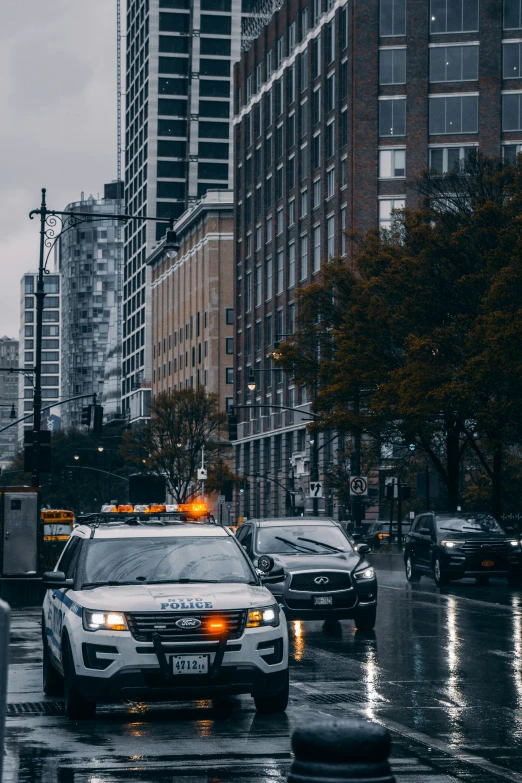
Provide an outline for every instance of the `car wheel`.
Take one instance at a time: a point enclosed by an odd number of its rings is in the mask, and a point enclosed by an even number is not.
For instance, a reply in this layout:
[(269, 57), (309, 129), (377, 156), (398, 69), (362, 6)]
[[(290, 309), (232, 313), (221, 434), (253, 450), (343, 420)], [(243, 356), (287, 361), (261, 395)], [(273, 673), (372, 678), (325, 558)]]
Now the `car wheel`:
[(478, 585), (483, 586), (487, 586), (489, 583), (489, 576), (485, 575), (479, 575), (475, 577), (475, 579)]
[(48, 644), (44, 638), (43, 643), (43, 666), (42, 670), (43, 676), (43, 690), (46, 696), (62, 696), (64, 692), (64, 683), (63, 678), (53, 665), (51, 661)]
[(511, 587), (517, 588), (521, 586), (522, 580), (522, 574), (517, 571), (508, 572), (507, 578), (508, 584)]
[(253, 694), (254, 701), (257, 712), (264, 714), (280, 714), (285, 712), (287, 708), (289, 696), (289, 671), (287, 668), (285, 675), (285, 679), (283, 688), (277, 691), (260, 692)]
[(411, 583), (419, 582), (421, 578), (421, 575), (414, 566), (412, 560), (411, 555), (408, 555), (405, 562), (405, 569), (407, 581)]
[(68, 718), (73, 720), (93, 718), (96, 712), (96, 703), (85, 699), (76, 686), (76, 679), (74, 669), (74, 663), (71, 650), (64, 637), (62, 645), (64, 664), (64, 684), (65, 706), (65, 712)]
[(439, 556), (436, 555), (433, 562), (433, 573), (435, 582), (438, 587), (448, 585), (450, 580), (444, 567)]
[(354, 623), (357, 630), (365, 632), (373, 630), (376, 620), (376, 608), (375, 606), (368, 609), (360, 610), (354, 615)]

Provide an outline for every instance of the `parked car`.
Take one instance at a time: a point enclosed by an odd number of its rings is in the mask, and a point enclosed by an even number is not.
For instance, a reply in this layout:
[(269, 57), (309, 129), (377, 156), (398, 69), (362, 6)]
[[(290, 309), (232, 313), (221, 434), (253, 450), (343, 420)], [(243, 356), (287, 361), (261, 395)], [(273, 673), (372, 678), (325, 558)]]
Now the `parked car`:
[(426, 512), (416, 517), (406, 537), (404, 557), (406, 576), (409, 582), (418, 582), (422, 575), (432, 576), (438, 586), (448, 584), (450, 580), (473, 576), (479, 584), (486, 585), (491, 576), (506, 577), (510, 586), (519, 586), (522, 581), (522, 548), (518, 538), (510, 537), (493, 517), (487, 514), (459, 512), (440, 513)]
[[(392, 524), (392, 537), (390, 540), (390, 523), (386, 521), (378, 520), (369, 524), (364, 531), (362, 535), (362, 541), (370, 546), (373, 550), (377, 550), (382, 546), (393, 542), (397, 542), (398, 531), (398, 527), (396, 522)], [(401, 531), (402, 541), (404, 542), (411, 526), (409, 522), (403, 522), (401, 526)]]
[(283, 582), (270, 584), (269, 588), (283, 608), (287, 618), (298, 620), (313, 620), (352, 619), (359, 630), (371, 630), (375, 624), (377, 603), (377, 582), (373, 568), (363, 557), (370, 550), (366, 544), (359, 544), (357, 552), (342, 526), (336, 520), (325, 518), (292, 518), (247, 520), (236, 532), (237, 538), (257, 567), (265, 571), (264, 560), (269, 556), (275, 567), (284, 569), (285, 577)]

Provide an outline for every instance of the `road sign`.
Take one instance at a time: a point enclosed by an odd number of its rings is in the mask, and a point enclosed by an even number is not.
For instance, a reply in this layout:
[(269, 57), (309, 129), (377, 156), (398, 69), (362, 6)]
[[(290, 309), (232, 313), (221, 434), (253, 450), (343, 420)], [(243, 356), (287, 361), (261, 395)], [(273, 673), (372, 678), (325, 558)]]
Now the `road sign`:
[(225, 503), (225, 495), (219, 495), (218, 498), (218, 504), (220, 505), (224, 505)]
[(410, 511), (409, 513), (409, 517), (412, 521), (415, 517), (415, 513), (414, 511)]
[(350, 478), (350, 496), (359, 497), (368, 496), (368, 478), (361, 476), (354, 476)]
[(207, 472), (206, 468), (198, 468), (197, 475), (198, 480), (207, 480)]
[(311, 481), (310, 484), (309, 497), (314, 498), (323, 498), (323, 487), (322, 482), (318, 481)]

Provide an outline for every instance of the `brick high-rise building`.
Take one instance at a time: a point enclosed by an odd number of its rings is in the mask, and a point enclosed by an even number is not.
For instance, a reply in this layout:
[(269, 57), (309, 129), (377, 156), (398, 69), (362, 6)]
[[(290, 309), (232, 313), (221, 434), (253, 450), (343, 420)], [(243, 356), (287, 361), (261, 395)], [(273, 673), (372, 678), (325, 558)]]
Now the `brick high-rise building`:
[[(0, 340), (0, 366), (2, 370), (0, 374), (0, 425), (2, 429), (12, 423), (11, 416), (14, 407), (15, 419), (18, 418), (18, 412), (20, 408), (18, 401), (18, 390), (19, 382), (17, 373), (8, 373), (9, 368), (18, 368), (19, 356), (19, 341), (4, 335)], [(17, 446), (17, 427), (13, 426), (0, 433), (0, 468), (5, 469), (9, 463), (14, 458)]]
[[(240, 58), (243, 19), (248, 17), (254, 0), (129, 0), (127, 7), (125, 173), (126, 187), (125, 196), (128, 213), (177, 218), (210, 188), (231, 189), (233, 182), (232, 167), (229, 162), (232, 136), (231, 122), (232, 64)], [(157, 242), (165, 233), (166, 225), (131, 220), (125, 227), (122, 394), (125, 408), (130, 411), (130, 396), (138, 398), (132, 408), (143, 409), (150, 392), (152, 365), (151, 305), (147, 298), (147, 258)]]
[[(296, 289), (313, 281), (322, 266), (331, 257), (349, 254), (346, 231), (365, 231), (374, 225), (389, 226), (392, 209), (417, 204), (416, 181), (423, 170), (447, 171), (476, 148), (488, 155), (514, 156), (522, 147), (522, 0), (370, 0), (357, 4), (342, 0), (285, 0), (269, 21), (235, 67), (236, 279), (237, 332), (236, 403), (274, 402), (307, 408), (297, 389), (281, 373), (258, 372), (255, 392), (246, 386), (251, 370), (269, 370), (275, 335), (294, 331)], [(295, 490), (296, 474), (304, 476), (299, 488), (307, 494), (310, 450), (299, 414), (270, 413), (260, 418), (258, 409), (241, 426), (236, 458), (239, 470), (276, 477), (286, 490)], [(292, 496), (263, 480), (251, 499), (245, 492), (244, 513), (280, 513)], [(319, 454), (322, 476), (326, 475), (336, 452), (327, 435), (321, 437)], [(334, 511), (331, 495), (320, 506), (327, 514)]]

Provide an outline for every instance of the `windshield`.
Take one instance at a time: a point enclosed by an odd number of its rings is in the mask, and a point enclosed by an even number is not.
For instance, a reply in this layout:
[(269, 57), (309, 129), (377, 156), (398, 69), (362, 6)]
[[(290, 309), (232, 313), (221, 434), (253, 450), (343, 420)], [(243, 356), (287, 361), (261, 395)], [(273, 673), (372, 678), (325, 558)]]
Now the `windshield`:
[(323, 525), (293, 525), (261, 527), (258, 534), (257, 545), (257, 552), (265, 554), (287, 554), (310, 553), (319, 554), (332, 553), (338, 551), (352, 551), (352, 546), (338, 527)]
[(232, 539), (212, 537), (141, 538), (94, 540), (89, 542), (84, 567), (82, 584), (111, 583), (141, 583), (212, 582), (257, 584), (252, 571), (237, 545)]
[(498, 523), (494, 517), (487, 515), (479, 517), (471, 517), (467, 518), (463, 517), (449, 518), (440, 520), (440, 529), (453, 532), (472, 533), (484, 533), (505, 534), (505, 532)]

